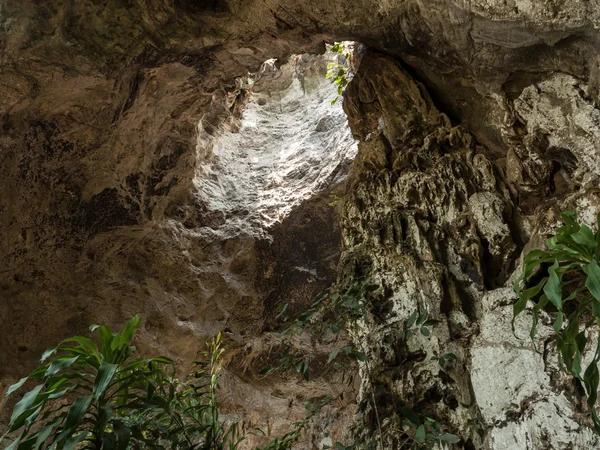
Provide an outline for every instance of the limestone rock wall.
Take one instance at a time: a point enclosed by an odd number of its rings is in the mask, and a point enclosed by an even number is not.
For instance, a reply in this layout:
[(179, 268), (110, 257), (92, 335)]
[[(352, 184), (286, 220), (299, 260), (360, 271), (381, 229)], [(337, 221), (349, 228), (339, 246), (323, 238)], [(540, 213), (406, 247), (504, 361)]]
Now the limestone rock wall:
[[(408, 437), (399, 410), (405, 406), (436, 420), (461, 437), (465, 448), (511, 449), (572, 448), (595, 448), (600, 442), (590, 429), (583, 401), (572, 380), (560, 373), (548, 323), (539, 334), (536, 352), (529, 339), (530, 317), (519, 317), (514, 336), (511, 325), (514, 293), (510, 284), (519, 273), (519, 258), (532, 233), (540, 236), (528, 246), (543, 245), (541, 237), (550, 232), (562, 210), (577, 209), (592, 224), (598, 208), (598, 190), (594, 182), (600, 174), (596, 149), (592, 149), (594, 113), (587, 115), (588, 102), (574, 107), (570, 116), (554, 111), (561, 96), (567, 105), (577, 104), (579, 95), (568, 89), (549, 91), (557, 97), (544, 97), (544, 82), (534, 98), (529, 87), (514, 103), (532, 134), (546, 132), (547, 145), (540, 152), (552, 152), (551, 143), (568, 141), (562, 154), (572, 165), (549, 166), (547, 175), (528, 185), (509, 182), (502, 167), (488, 157), (489, 151), (461, 126), (453, 126), (447, 116), (437, 109), (423, 85), (413, 79), (395, 60), (372, 51), (363, 57), (359, 71), (345, 92), (345, 107), (353, 134), (359, 139), (359, 152), (346, 198), (342, 223), (344, 246), (340, 267), (342, 282), (366, 276), (381, 287), (371, 295), (369, 315), (351, 328), (354, 336), (368, 352), (369, 364), (361, 367), (363, 423), (375, 423), (378, 414), (386, 448), (400, 448)], [(427, 310), (438, 323), (430, 339), (420, 335), (406, 342), (400, 335), (410, 314)], [(537, 208), (528, 216), (519, 208), (517, 189), (537, 188)], [(522, 167), (539, 176), (542, 162), (530, 148)], [(558, 194), (551, 178), (565, 171), (567, 189)], [(442, 367), (431, 356), (454, 353), (458, 360)], [(564, 132), (564, 121), (572, 121)], [(583, 184), (588, 188), (572, 191)]]

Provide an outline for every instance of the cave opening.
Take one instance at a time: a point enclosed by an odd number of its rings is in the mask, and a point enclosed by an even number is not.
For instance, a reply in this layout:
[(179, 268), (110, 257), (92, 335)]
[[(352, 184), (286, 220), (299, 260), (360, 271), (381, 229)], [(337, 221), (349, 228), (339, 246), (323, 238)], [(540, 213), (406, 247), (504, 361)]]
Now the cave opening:
[(285, 61), (270, 59), (264, 62), (257, 71), (235, 80), (235, 88), (226, 101), (231, 117), (216, 127), (203, 118), (199, 125), (198, 152), (199, 158), (194, 182), (198, 200), (215, 219), (203, 230), (224, 237), (246, 234), (263, 239), (271, 239), (271, 230), (304, 201), (344, 181), (348, 174), (358, 147), (351, 134), (341, 102), (337, 102), (337, 88), (327, 77), (328, 68), (340, 59), (340, 54), (327, 51), (321, 55), (308, 54), (292, 55)]

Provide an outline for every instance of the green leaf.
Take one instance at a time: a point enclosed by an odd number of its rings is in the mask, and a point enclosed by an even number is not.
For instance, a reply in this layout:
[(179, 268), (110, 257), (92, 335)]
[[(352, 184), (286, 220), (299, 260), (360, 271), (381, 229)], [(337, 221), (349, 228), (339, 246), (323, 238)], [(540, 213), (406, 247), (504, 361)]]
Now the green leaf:
[(338, 355), (340, 349), (339, 348), (335, 348), (337, 349), (332, 350), (328, 357), (327, 364), (331, 363), (337, 356), (337, 353)]
[(34, 448), (35, 450), (39, 449), (46, 440), (50, 435), (51, 434), (53, 429), (58, 425), (58, 422), (54, 422), (41, 428), (38, 432)]
[(350, 354), (357, 360), (363, 362), (365, 362), (367, 359), (366, 355), (363, 352), (357, 351)]
[(28, 377), (25, 377), (21, 379), (16, 383), (14, 384), (9, 387), (6, 393), (7, 396), (11, 394), (17, 390), (24, 385), (24, 384), (28, 379)]
[(110, 383), (115, 373), (118, 368), (118, 364), (112, 364), (105, 362), (103, 362), (100, 367), (94, 382), (94, 385), (92, 395), (97, 399), (101, 397), (106, 389)]
[(111, 347), (113, 339), (113, 334), (109, 327), (101, 326), (97, 328), (101, 344), (101, 347), (100, 351), (103, 356), (107, 361), (112, 362), (112, 357), (113, 353)]
[(68, 412), (65, 424), (65, 429), (74, 428), (80, 424), (88, 410), (93, 399), (93, 395), (88, 395), (90, 396), (80, 397), (75, 400), (72, 405)]
[(282, 316), (285, 312), (289, 306), (289, 303), (285, 303), (281, 308), (281, 311), (276, 316), (276, 318), (278, 318)]
[(73, 365), (79, 358), (79, 355), (71, 358), (58, 358), (52, 361), (45, 373), (45, 377), (46, 379), (67, 368)]
[(417, 322), (418, 325), (422, 325), (425, 321), (427, 318), (428, 314), (428, 310), (426, 307), (419, 315)]
[(423, 326), (434, 326), (440, 323), (441, 323), (441, 321), (436, 319), (427, 319), (423, 324)]
[(40, 362), (44, 362), (47, 358), (56, 352), (57, 348), (56, 346), (45, 351), (42, 355), (40, 359)]
[(126, 324), (121, 334), (116, 336), (111, 345), (111, 349), (114, 351), (123, 345), (130, 343), (137, 330), (138, 330), (141, 324), (141, 318), (139, 314), (131, 318)]
[(8, 446), (5, 450), (15, 450), (20, 442), (20, 438), (17, 438), (12, 444)]
[(420, 331), (422, 335), (427, 337), (430, 336), (431, 332), (429, 329), (430, 328), (422, 327), (420, 330)]
[[(67, 440), (63, 448), (63, 450), (74, 450), (78, 444), (82, 442), (86, 439), (88, 435), (88, 431), (85, 431), (79, 434), (80, 435), (73, 436)], [(111, 447), (105, 447), (107, 450)]]
[(557, 333), (561, 330), (563, 323), (563, 313), (559, 311), (557, 315), (557, 319), (556, 320), (552, 326), (555, 332)]
[(420, 424), (420, 420), (418, 415), (411, 409), (406, 407), (401, 407), (399, 408), (401, 415), (410, 421), (410, 422), (416, 426)]
[(117, 437), (117, 450), (126, 450), (129, 444), (131, 436), (131, 430), (120, 421), (116, 419), (113, 423), (113, 427), (115, 434)]
[(423, 442), (425, 439), (426, 433), (425, 426), (421, 424), (417, 429), (414, 436), (414, 440), (417, 442)]
[(32, 390), (25, 394), (21, 400), (15, 406), (12, 413), (10, 421), (10, 426), (12, 427), (17, 419), (27, 410), (33, 405), (37, 398), (43, 386), (41, 383)]
[(555, 260), (554, 264), (548, 269), (549, 276), (548, 280), (544, 286), (544, 293), (550, 301), (557, 309), (558, 311), (562, 311), (562, 289), (561, 282), (557, 274), (556, 275), (556, 270), (559, 266), (558, 260)]
[(438, 440), (443, 443), (452, 444), (456, 444), (460, 442), (460, 438), (458, 436), (451, 434), (442, 434), (438, 436)]
[(406, 323), (406, 328), (408, 329), (412, 327), (415, 323), (417, 319), (418, 315), (418, 311), (414, 311), (409, 318)]
[(593, 231), (586, 225), (582, 225), (579, 231), (570, 235), (574, 241), (587, 247), (591, 250), (595, 248), (595, 237)]
[(586, 286), (595, 299), (600, 303), (600, 268), (598, 264), (594, 259), (590, 263), (582, 267), (587, 276), (586, 282)]
[(116, 447), (116, 438), (115, 434), (111, 433), (105, 433), (102, 437), (102, 448), (105, 449), (109, 449), (114, 450)]

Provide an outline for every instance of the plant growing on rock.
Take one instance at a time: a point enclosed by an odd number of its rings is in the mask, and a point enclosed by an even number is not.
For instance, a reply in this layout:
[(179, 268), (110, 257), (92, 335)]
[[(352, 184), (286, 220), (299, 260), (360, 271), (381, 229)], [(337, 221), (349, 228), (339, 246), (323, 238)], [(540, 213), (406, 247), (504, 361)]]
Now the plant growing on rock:
[[(282, 332), (283, 337), (309, 330), (319, 339), (325, 341), (329, 340), (336, 344), (341, 341), (328, 355), (327, 364), (335, 363), (336, 359), (342, 354), (363, 364), (370, 375), (369, 361), (365, 351), (359, 344), (348, 342), (345, 332), (351, 324), (361, 319), (366, 319), (375, 302), (381, 287), (377, 284), (370, 282), (368, 278), (362, 278), (347, 285), (333, 287), (314, 301), (308, 310), (286, 320), (292, 320), (292, 324)], [(432, 449), (437, 445), (458, 443), (461, 439), (453, 434), (443, 432), (440, 424), (432, 418), (419, 415), (412, 408), (402, 407), (401, 412), (405, 429), (405, 436), (401, 448), (409, 448), (413, 450)], [(429, 318), (426, 309), (420, 312), (415, 311), (404, 321), (402, 330), (397, 337), (405, 343), (418, 333), (427, 338), (431, 336), (433, 326), (440, 322)], [(377, 434), (347, 446), (338, 442), (331, 449), (342, 450), (372, 450), (377, 448), (385, 449), (373, 386), (371, 386), (371, 404), (377, 420)], [(266, 368), (262, 374), (267, 374), (275, 370), (285, 372), (290, 371), (295, 367), (297, 372), (309, 380), (309, 365), (314, 355), (304, 355), (300, 353), (287, 353), (281, 358), (279, 366)], [(457, 357), (451, 353), (440, 355), (436, 353), (430, 358), (439, 362), (442, 368)], [(280, 307), (279, 317), (283, 316), (289, 305), (285, 304)], [(353, 375), (347, 376), (345, 372), (341, 380), (348, 380), (352, 385)], [(341, 369), (343, 365), (337, 365), (336, 369)]]
[(344, 89), (348, 84), (350, 80), (348, 75), (349, 70), (345, 61), (350, 59), (351, 55), (346, 42), (337, 42), (330, 49), (331, 52), (337, 55), (342, 55), (344, 58), (344, 63), (332, 62), (327, 65), (327, 71), (326, 78), (331, 80), (331, 82), (335, 84), (337, 88), (337, 96), (330, 102), (333, 106), (342, 94)]
[[(514, 318), (523, 312), (529, 301), (533, 302), (533, 320), (530, 335), (533, 340), (537, 332), (537, 327), (540, 311), (546, 311), (556, 318), (552, 327), (556, 335), (556, 343), (560, 358), (566, 370), (584, 384), (587, 394), (587, 400), (596, 433), (600, 434), (600, 422), (596, 407), (598, 386), (600, 376), (598, 366), (600, 359), (600, 335), (596, 336), (595, 348), (592, 359), (585, 370), (582, 366), (583, 356), (590, 334), (589, 329), (593, 327), (597, 329), (600, 324), (600, 213), (597, 218), (599, 229), (594, 233), (588, 226), (579, 223), (575, 212), (566, 212), (562, 214), (564, 225), (556, 229), (556, 234), (546, 241), (547, 250), (532, 250), (525, 256), (523, 273), (515, 284), (515, 291), (520, 298), (514, 305)], [(522, 282), (530, 279), (536, 269), (543, 278), (533, 286), (521, 288)]]

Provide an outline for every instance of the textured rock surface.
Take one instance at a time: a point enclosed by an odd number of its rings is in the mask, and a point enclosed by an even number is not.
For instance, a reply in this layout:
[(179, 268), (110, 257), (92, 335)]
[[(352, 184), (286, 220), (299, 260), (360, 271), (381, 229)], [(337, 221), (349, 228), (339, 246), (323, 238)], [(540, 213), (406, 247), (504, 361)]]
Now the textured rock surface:
[[(403, 70), (390, 58), (374, 56), (348, 92), (346, 109), (355, 135), (361, 142), (343, 222), (345, 252), (341, 267), (343, 277), (368, 265), (387, 288), (372, 323), (364, 323), (356, 332), (366, 340), (376, 361), (380, 397), (410, 398), (479, 448), (557, 448), (589, 448), (595, 446), (577, 391), (552, 364), (552, 352), (540, 356), (499, 329), (509, 315), (511, 299), (503, 286), (513, 278), (522, 250), (541, 246), (563, 210), (576, 208), (589, 223), (599, 208), (598, 109), (600, 81), (599, 46), (600, 6), (597, 1), (371, 0), (314, 2), (310, 0), (167, 0), (129, 2), (0, 0), (0, 326), (0, 384), (10, 382), (27, 370), (43, 349), (61, 337), (83, 331), (89, 322), (104, 321), (116, 326), (138, 310), (147, 318), (138, 344), (143, 351), (162, 350), (189, 363), (205, 336), (228, 328), (231, 347), (245, 347), (260, 338), (273, 306), (288, 296), (300, 306), (334, 279), (338, 230), (335, 210), (327, 207), (328, 191), (298, 206), (272, 232), (273, 244), (257, 243), (254, 233), (213, 236), (228, 219), (247, 225), (245, 212), (227, 204), (225, 216), (196, 189), (219, 150), (218, 140), (239, 128), (242, 109), (258, 110), (258, 98), (246, 99), (235, 79), (256, 71), (266, 59), (324, 50), (323, 41), (353, 39), (403, 61)], [(440, 378), (439, 368), (378, 349), (378, 340), (416, 307), (427, 307), (442, 321), (433, 340), (411, 343), (411, 354), (422, 348), (456, 352), (460, 359)], [(232, 402), (263, 397), (266, 388), (274, 398), (260, 407), (288, 418), (288, 398), (299, 392), (295, 386), (268, 388), (248, 378), (247, 390), (232, 396)], [(503, 379), (490, 390), (491, 363), (503, 360), (517, 369), (545, 367), (538, 380)], [(392, 424), (394, 404), (381, 406)], [(278, 103), (265, 91), (267, 111)], [(269, 80), (279, 93), (287, 81)], [(476, 418), (480, 425), (465, 430), (466, 420)]]
[[(528, 219), (516, 207), (518, 198), (500, 166), (485, 156), (491, 154), (462, 127), (453, 127), (448, 118), (437, 110), (423, 86), (389, 57), (372, 53), (365, 55), (358, 72), (345, 93), (345, 107), (353, 134), (361, 141), (342, 221), (344, 248), (340, 268), (343, 280), (367, 275), (382, 287), (373, 294), (371, 313), (352, 330), (369, 354), (369, 367), (363, 367), (362, 404), (366, 423), (374, 423), (377, 413), (382, 424), (386, 448), (399, 448), (406, 439), (397, 410), (404, 405), (435, 419), (463, 438), (463, 444), (476, 448), (509, 449), (565, 448), (570, 442), (576, 448), (595, 448), (600, 441), (587, 426), (581, 398), (574, 390), (570, 380), (559, 372), (548, 327), (539, 333), (537, 347), (546, 350), (540, 354), (530, 345), (528, 334), (531, 318), (519, 318), (514, 336), (511, 328), (513, 293), (508, 285), (526, 239)], [(598, 156), (588, 143), (596, 128), (587, 120), (574, 119), (573, 134), (587, 125), (588, 133), (575, 143), (576, 138), (563, 132), (553, 137), (561, 127), (547, 128), (548, 140), (574, 139), (563, 147), (572, 148), (579, 166), (573, 168), (574, 178), (591, 179), (598, 177), (597, 164), (585, 164)], [(583, 191), (565, 203), (549, 200), (537, 207), (538, 221), (546, 208), (555, 207), (553, 223), (539, 223), (535, 233), (544, 236), (551, 231), (561, 210), (578, 209), (585, 215), (598, 210), (597, 193)], [(410, 313), (427, 309), (437, 321), (432, 339), (414, 338), (405, 345), (399, 336)], [(528, 125), (537, 130), (535, 119), (562, 117), (535, 97), (527, 103), (520, 98), (514, 103)], [(434, 352), (441, 355), (451, 352), (457, 356), (457, 361), (443, 367), (430, 359)], [(535, 186), (549, 188), (549, 175)], [(376, 399), (376, 413), (371, 402), (371, 388)], [(535, 110), (538, 115), (525, 116), (525, 112)]]

